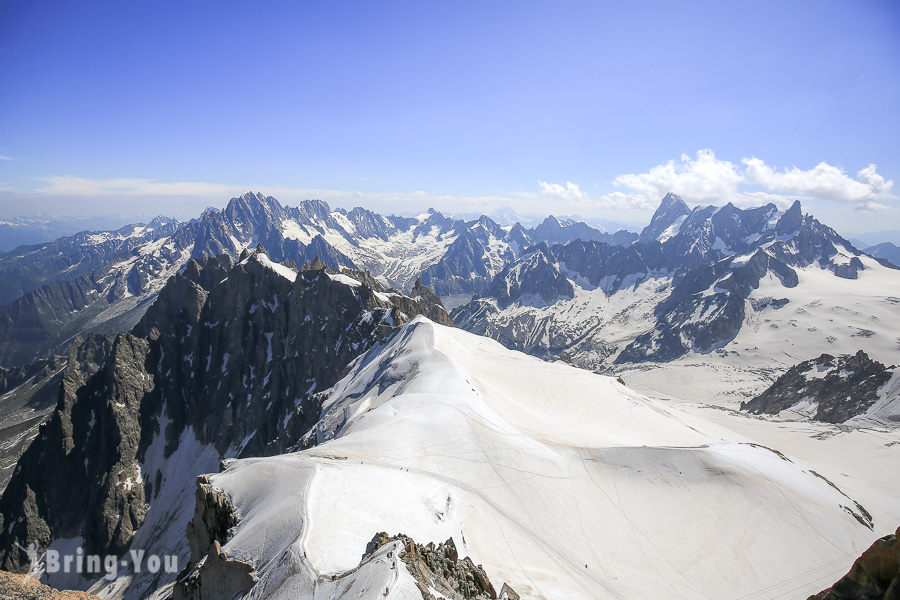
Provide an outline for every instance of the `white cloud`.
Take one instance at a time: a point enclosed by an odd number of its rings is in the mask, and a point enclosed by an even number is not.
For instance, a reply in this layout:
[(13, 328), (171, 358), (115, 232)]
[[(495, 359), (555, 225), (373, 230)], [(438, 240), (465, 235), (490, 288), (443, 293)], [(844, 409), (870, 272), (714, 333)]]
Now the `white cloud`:
[(13, 160), (12, 158), (4, 155), (0, 155), (0, 160), (6, 161), (10, 161)]
[(165, 182), (138, 178), (92, 179), (73, 176), (55, 176), (42, 179), (44, 185), (36, 191), (43, 196), (107, 199), (112, 203), (131, 196), (142, 203), (149, 198), (159, 198), (158, 209), (179, 216), (191, 215), (209, 204), (222, 205), (230, 198), (252, 189), (276, 197), (284, 204), (293, 204), (311, 198), (321, 199), (336, 207), (362, 206), (384, 213), (415, 214), (429, 207), (452, 213), (475, 212), (487, 213), (504, 206), (513, 206), (522, 214), (547, 214), (549, 200), (555, 212), (597, 215), (606, 209), (622, 210), (636, 217), (656, 208), (666, 193), (675, 192), (691, 205), (723, 205), (728, 202), (745, 207), (773, 203), (783, 208), (798, 199), (805, 203), (814, 200), (823, 200), (859, 211), (896, 210), (892, 203), (898, 198), (891, 193), (893, 182), (879, 174), (875, 165), (869, 165), (851, 176), (842, 169), (823, 162), (808, 170), (776, 168), (755, 157), (735, 163), (717, 158), (711, 149), (655, 166), (645, 172), (618, 175), (612, 182), (613, 191), (602, 195), (590, 195), (575, 182), (553, 183), (538, 179), (538, 190), (486, 196), (459, 196), (420, 191), (394, 193), (302, 188), (274, 185), (245, 184), (237, 185), (203, 182)]
[(41, 179), (46, 184), (36, 190), (38, 198), (71, 198), (74, 207), (90, 197), (95, 206), (102, 201), (111, 207), (121, 206), (120, 199), (130, 197), (146, 206), (147, 200), (154, 202), (155, 211), (182, 218), (194, 217), (208, 205), (223, 206), (231, 198), (250, 190), (277, 198), (282, 204), (293, 205), (308, 199), (319, 199), (327, 202), (333, 207), (351, 208), (360, 206), (383, 213), (417, 214), (429, 207), (451, 212), (489, 212), (503, 206), (514, 204), (541, 212), (546, 205), (537, 193), (519, 193), (502, 196), (461, 196), (438, 194), (420, 190), (400, 193), (367, 192), (252, 184), (236, 185), (201, 182), (162, 182), (139, 178), (93, 179), (71, 176), (56, 176)]
[(580, 189), (579, 185), (571, 182), (566, 182), (565, 185), (553, 184), (538, 180), (541, 193), (569, 204), (585, 204), (589, 201), (586, 193)]
[[(645, 173), (620, 175), (614, 179), (613, 186), (629, 190), (624, 194), (634, 207), (649, 208), (657, 206), (666, 193), (673, 192), (691, 201), (704, 204), (719, 203), (724, 198), (734, 201), (739, 195), (737, 187), (743, 179), (738, 167), (730, 162), (717, 159), (711, 150), (700, 150), (695, 160), (683, 154), (679, 163), (673, 160), (654, 167)], [(615, 204), (622, 204), (622, 197), (610, 194), (600, 200)]]
[(875, 202), (863, 202), (865, 203), (860, 203), (854, 206), (854, 209), (860, 211), (873, 211), (875, 212), (892, 210), (890, 206)]
[[(875, 165), (870, 165), (851, 177), (842, 169), (823, 162), (808, 170), (796, 168), (778, 170), (757, 158), (743, 159), (740, 164), (718, 159), (713, 151), (706, 149), (697, 152), (696, 159), (684, 154), (679, 161), (672, 160), (652, 168), (648, 172), (618, 175), (612, 182), (613, 186), (623, 189), (599, 197), (591, 203), (602, 208), (629, 209), (654, 209), (666, 193), (673, 192), (681, 196), (690, 204), (719, 205), (731, 202), (739, 206), (758, 206), (770, 202), (784, 208), (794, 200), (824, 200), (853, 204), (857, 210), (882, 210), (890, 208), (882, 202), (897, 199), (890, 191), (894, 183), (878, 174)], [(541, 182), (542, 187), (552, 185)], [(566, 183), (576, 188), (576, 184)]]
[(864, 205), (878, 199), (895, 199), (890, 193), (893, 182), (887, 181), (876, 172), (876, 165), (871, 165), (859, 171), (855, 179), (846, 174), (844, 170), (823, 162), (808, 170), (802, 170), (796, 167), (778, 171), (767, 165), (758, 158), (743, 159), (746, 166), (746, 179), (749, 183), (761, 185), (765, 188), (800, 194), (810, 197), (840, 202), (846, 202)]

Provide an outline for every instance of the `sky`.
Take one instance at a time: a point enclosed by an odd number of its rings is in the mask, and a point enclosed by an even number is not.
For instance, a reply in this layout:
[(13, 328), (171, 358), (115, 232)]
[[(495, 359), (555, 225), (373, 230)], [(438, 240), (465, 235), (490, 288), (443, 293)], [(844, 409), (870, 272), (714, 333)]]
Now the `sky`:
[(799, 198), (807, 211), (840, 231), (865, 232), (900, 228), (900, 80), (900, 4), (896, 0), (736, 2), (411, 1), (171, 2), (167, 0), (91, 1), (3, 0), (0, 4), (0, 218), (44, 212), (60, 215), (167, 215), (188, 219), (249, 189), (274, 196), (287, 205), (315, 197), (349, 209), (358, 205), (385, 213), (410, 214), (434, 207), (447, 213), (490, 212), (506, 205), (522, 214), (566, 214), (645, 224), (666, 191), (680, 194), (689, 204), (786, 205)]

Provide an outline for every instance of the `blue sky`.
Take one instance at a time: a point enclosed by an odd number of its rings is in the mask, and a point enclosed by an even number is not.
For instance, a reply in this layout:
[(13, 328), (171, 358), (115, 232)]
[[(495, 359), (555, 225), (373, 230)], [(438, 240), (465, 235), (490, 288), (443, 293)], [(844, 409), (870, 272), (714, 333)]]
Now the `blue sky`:
[(431, 206), (447, 211), (489, 211), (506, 204), (524, 213), (576, 214), (645, 222), (663, 194), (671, 188), (691, 203), (785, 203), (799, 197), (809, 211), (840, 230), (900, 229), (900, 190), (891, 183), (900, 177), (900, 4), (894, 1), (814, 2), (348, 2), (74, 1), (2, 0), (0, 16), (0, 217), (46, 211), (62, 214), (170, 214), (184, 218), (250, 188), (291, 203), (314, 196), (339, 206), (361, 205), (385, 212), (416, 212)]

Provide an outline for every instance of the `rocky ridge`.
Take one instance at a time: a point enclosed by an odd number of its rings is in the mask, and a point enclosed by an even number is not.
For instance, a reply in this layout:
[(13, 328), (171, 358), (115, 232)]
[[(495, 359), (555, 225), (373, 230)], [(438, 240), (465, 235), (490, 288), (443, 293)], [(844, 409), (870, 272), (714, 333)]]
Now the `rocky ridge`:
[(411, 575), (415, 578), (417, 586), (424, 600), (435, 600), (434, 592), (449, 600), (496, 600), (498, 596), (483, 567), (475, 564), (468, 556), (460, 560), (455, 544), (451, 538), (439, 544), (430, 543), (426, 545), (418, 544), (411, 538), (402, 534), (390, 536), (383, 531), (375, 535), (366, 550), (366, 555), (371, 555), (379, 548), (397, 539), (402, 542), (403, 549), (399, 557), (406, 565)]
[(795, 408), (809, 414), (812, 420), (834, 423), (842, 423), (863, 414), (879, 400), (879, 391), (891, 378), (894, 367), (888, 367), (870, 358), (864, 351), (860, 350), (855, 355), (835, 356), (824, 354), (815, 359), (805, 361), (792, 367), (761, 394), (747, 402), (742, 402), (740, 408), (753, 414), (776, 414), (789, 409)]
[[(236, 265), (225, 255), (192, 262), (183, 272), (172, 277), (156, 303), (131, 333), (111, 338), (93, 336), (73, 347), (54, 413), (19, 461), (0, 502), (0, 559), (4, 568), (18, 571), (29, 563), (16, 544), (46, 548), (57, 539), (82, 537), (86, 553), (122, 555), (145, 524), (144, 544), (162, 543), (151, 531), (183, 530), (191, 514), (165, 504), (178, 497), (178, 490), (223, 457), (275, 454), (295, 446), (319, 417), (321, 398), (315, 392), (333, 385), (353, 359), (389, 336), (414, 315), (427, 313), (451, 323), (431, 293), (420, 285), (415, 299), (381, 287), (365, 272), (301, 269), (275, 263), (260, 246), (254, 252), (244, 252)], [(132, 582), (132, 593), (158, 588), (165, 583), (162, 572), (155, 579)], [(171, 461), (197, 468), (196, 472), (172, 471)]]
[[(614, 369), (627, 364), (670, 361), (693, 354), (709, 354), (727, 345), (758, 312), (783, 308), (789, 301), (773, 290), (765, 303), (755, 297), (763, 282), (775, 281), (785, 291), (799, 287), (801, 270), (817, 269), (842, 280), (857, 280), (869, 265), (888, 269), (885, 275), (893, 277), (895, 269), (874, 262), (828, 227), (802, 212), (798, 201), (783, 213), (773, 204), (742, 210), (732, 205), (689, 208), (678, 196), (668, 194), (636, 242), (626, 246), (580, 240), (550, 246), (541, 252), (560, 275), (548, 278), (547, 269), (529, 269), (527, 252), (502, 269), (480, 297), (453, 309), (452, 316), (459, 327), (497, 339), (509, 347), (547, 359), (563, 358), (588, 369)], [(521, 302), (507, 291), (514, 288), (530, 289)], [(555, 297), (549, 306), (535, 305), (531, 297)], [(560, 294), (564, 283), (574, 289)]]
[(64, 351), (75, 336), (90, 333), (115, 334), (131, 330), (171, 276), (183, 269), (191, 260), (227, 254), (235, 261), (243, 248), (262, 243), (275, 263), (289, 260), (299, 265), (318, 256), (328, 267), (369, 270), (382, 285), (410, 292), (417, 278), (443, 297), (465, 300), (485, 290), (495, 274), (524, 249), (537, 243), (581, 237), (628, 244), (632, 238), (625, 232), (609, 235), (581, 223), (560, 223), (554, 219), (555, 227), (526, 229), (519, 225), (502, 227), (487, 217), (467, 221), (450, 218), (432, 210), (418, 217), (383, 216), (361, 208), (333, 210), (327, 203), (310, 199), (295, 207), (283, 206), (274, 198), (250, 192), (231, 200), (223, 210), (208, 208), (199, 218), (183, 223), (161, 217), (146, 225), (129, 226), (113, 232), (84, 232), (48, 243), (18, 248), (0, 257), (0, 281), (4, 282), (0, 296), (0, 365), (17, 365)]

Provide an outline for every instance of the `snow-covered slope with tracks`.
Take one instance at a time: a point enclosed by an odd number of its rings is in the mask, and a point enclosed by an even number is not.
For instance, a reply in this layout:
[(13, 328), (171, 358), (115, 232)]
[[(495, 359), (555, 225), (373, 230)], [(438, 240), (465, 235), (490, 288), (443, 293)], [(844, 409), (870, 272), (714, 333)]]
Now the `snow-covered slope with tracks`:
[(822, 571), (845, 569), (888, 525), (876, 521), (874, 531), (860, 505), (804, 465), (727, 430), (637, 394), (614, 380), (560, 364), (549, 364), (505, 348), (491, 340), (415, 318), (387, 346), (370, 350), (330, 392), (316, 434), (321, 444), (309, 450), (275, 457), (230, 461), (226, 470), (210, 479), (234, 504), (241, 519), (224, 549), (230, 558), (252, 562), (259, 579), (249, 598), (342, 598), (372, 597), (413, 598), (416, 590), (402, 563), (358, 566), (368, 543), (378, 531), (407, 534), (420, 543), (453, 538), (461, 556), (467, 555), (483, 566), (498, 589), (505, 581), (525, 598), (780, 598), (787, 589), (797, 597), (819, 590)]

